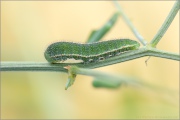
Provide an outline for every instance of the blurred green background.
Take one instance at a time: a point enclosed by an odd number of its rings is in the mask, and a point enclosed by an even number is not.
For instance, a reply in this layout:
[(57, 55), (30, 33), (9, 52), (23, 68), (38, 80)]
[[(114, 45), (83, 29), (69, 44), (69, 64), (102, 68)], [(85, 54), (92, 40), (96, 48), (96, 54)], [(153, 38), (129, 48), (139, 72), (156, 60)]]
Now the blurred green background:
[[(125, 118), (143, 119), (147, 118), (158, 119), (178, 118), (179, 108), (179, 62), (171, 60), (153, 57), (148, 62), (148, 66), (145, 65), (145, 60), (149, 57), (144, 57), (134, 60), (99, 68), (96, 70), (112, 73), (129, 75), (139, 78), (148, 83), (169, 89), (176, 92), (164, 91), (158, 92), (154, 89), (138, 88), (132, 87), (127, 85), (115, 90), (107, 89), (97, 89), (92, 86), (93, 77), (78, 75), (75, 84), (66, 91), (64, 89), (67, 78), (67, 73), (47, 72), (1, 72), (1, 117), (4, 119), (106, 119), (127, 119)], [(116, 10), (112, 2), (108, 1), (36, 1), (1, 1), (1, 61), (21, 61), (46, 62), (43, 54), (47, 46), (53, 42), (62, 41), (85, 42), (92, 30), (100, 28), (114, 13)], [(175, 1), (150, 1), (146, 2), (140, 1), (120, 1), (121, 6), (134, 25), (146, 40), (150, 41), (154, 36), (164, 21)], [(172, 24), (156, 48), (177, 53), (179, 52), (179, 15), (178, 13)], [(109, 33), (102, 40), (107, 40), (119, 38), (128, 38), (137, 40), (120, 16), (115, 25)]]

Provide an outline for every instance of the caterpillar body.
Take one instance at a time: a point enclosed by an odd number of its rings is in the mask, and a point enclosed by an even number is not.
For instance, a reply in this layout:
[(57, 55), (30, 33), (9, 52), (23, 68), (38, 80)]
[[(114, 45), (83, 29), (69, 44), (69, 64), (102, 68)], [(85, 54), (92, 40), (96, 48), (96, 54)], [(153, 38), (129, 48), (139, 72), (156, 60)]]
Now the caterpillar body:
[(45, 57), (48, 62), (53, 63), (59, 63), (65, 61), (69, 59), (80, 60), (80, 62), (84, 63), (85, 64), (103, 61), (105, 59), (107, 59), (111, 57), (119, 55), (122, 53), (138, 49), (140, 45), (139, 43), (133, 40), (127, 39), (117, 39), (115, 40), (103, 41), (99, 42), (89, 43), (83, 44), (71, 42), (57, 42), (50, 45), (49, 45), (44, 54)]

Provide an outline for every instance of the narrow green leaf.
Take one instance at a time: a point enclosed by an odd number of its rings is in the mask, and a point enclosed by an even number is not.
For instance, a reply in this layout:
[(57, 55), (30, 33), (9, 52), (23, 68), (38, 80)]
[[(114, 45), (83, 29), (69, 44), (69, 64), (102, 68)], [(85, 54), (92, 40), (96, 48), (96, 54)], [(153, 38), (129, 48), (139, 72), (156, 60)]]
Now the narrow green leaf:
[(107, 79), (103, 79), (95, 78), (92, 83), (93, 86), (97, 88), (105, 88), (114, 89), (119, 88), (122, 83), (119, 81), (111, 80)]
[(77, 74), (73, 73), (73, 70), (77, 68), (78, 67), (65, 66), (67, 67), (63, 67), (68, 70), (68, 78), (65, 88), (66, 91), (70, 86), (72, 86), (75, 81), (76, 75)]
[(73, 84), (75, 80), (75, 78), (68, 77), (67, 84), (66, 82), (65, 90), (67, 90), (72, 84), (73, 86)]
[(103, 27), (98, 30), (93, 30), (90, 35), (87, 41), (89, 43), (96, 42), (100, 40), (109, 30), (113, 27), (117, 20), (119, 15), (118, 11), (117, 13), (113, 13), (115, 14), (110, 18), (108, 22), (105, 23)]
[(90, 34), (88, 38), (89, 41), (94, 35), (97, 31), (98, 30), (93, 30)]

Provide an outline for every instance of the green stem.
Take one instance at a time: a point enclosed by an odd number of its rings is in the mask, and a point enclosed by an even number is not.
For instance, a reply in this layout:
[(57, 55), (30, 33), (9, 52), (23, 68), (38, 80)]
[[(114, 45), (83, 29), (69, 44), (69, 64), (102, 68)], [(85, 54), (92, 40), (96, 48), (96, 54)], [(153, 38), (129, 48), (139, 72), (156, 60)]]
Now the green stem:
[(180, 61), (180, 56), (177, 54), (165, 51), (161, 50), (159, 50), (155, 48), (150, 47), (147, 53), (147, 56), (152, 56), (164, 58), (175, 60)]
[(152, 47), (156, 47), (156, 46), (167, 30), (175, 17), (178, 12), (180, 8), (180, 4), (179, 0), (177, 0), (174, 5), (166, 19), (156, 35), (154, 37), (150, 43), (150, 44)]
[(117, 83), (115, 84), (125, 83), (132, 84), (134, 85), (137, 84), (141, 83), (134, 78), (126, 76), (121, 75), (111, 74), (103, 72), (102, 72), (95, 70), (88, 69), (82, 68), (80, 68), (76, 66), (70, 66), (70, 67), (69, 71), (70, 69), (72, 73), (77, 74), (85, 75), (89, 76), (93, 76), (93, 77), (102, 79), (109, 80), (112, 82)]
[(63, 72), (67, 72), (67, 70), (62, 67), (67, 66), (67, 65), (62, 66), (64, 65), (62, 64), (52, 64), (45, 62), (1, 62), (0, 71), (46, 71), (59, 72), (59, 71)]
[(67, 70), (63, 67), (70, 65), (74, 65), (83, 68), (96, 68), (105, 66), (118, 63), (127, 61), (138, 58), (146, 56), (152, 56), (164, 58), (170, 59), (178, 61), (180, 61), (180, 56), (177, 54), (160, 50), (156, 49), (157, 48), (147, 47), (143, 47), (137, 50), (135, 50), (128, 52), (120, 54), (122, 55), (112, 57), (98, 63), (85, 64), (79, 63), (68, 63), (54, 64), (46, 63), (28, 62), (1, 62), (0, 72), (1, 71), (48, 71), (57, 72), (61, 71), (63, 72), (67, 72)]
[(114, 4), (118, 10), (120, 14), (126, 23), (134, 34), (139, 41), (145, 46), (147, 43), (146, 39), (145, 41), (144, 39), (137, 30), (126, 15), (119, 4), (118, 3), (117, 1), (113, 1)]
[[(175, 91), (173, 91), (169, 89), (159, 86), (158, 86), (144, 82), (144, 81), (133, 77), (122, 75), (111, 74), (103, 72), (102, 72), (95, 70), (80, 68), (76, 66), (70, 66), (70, 71), (75, 74), (79, 74), (83, 75), (92, 76), (98, 79), (100, 79), (100, 84), (102, 84), (101, 88), (102, 87), (105, 87), (106, 89), (108, 83), (110, 87), (111, 86), (112, 86), (116, 88), (120, 87), (121, 84), (132, 85), (130, 86), (138, 87), (142, 87), (147, 88), (151, 90), (153, 90), (157, 92), (166, 93), (169, 95), (177, 95), (179, 94)], [(106, 86), (103, 86), (104, 85)]]

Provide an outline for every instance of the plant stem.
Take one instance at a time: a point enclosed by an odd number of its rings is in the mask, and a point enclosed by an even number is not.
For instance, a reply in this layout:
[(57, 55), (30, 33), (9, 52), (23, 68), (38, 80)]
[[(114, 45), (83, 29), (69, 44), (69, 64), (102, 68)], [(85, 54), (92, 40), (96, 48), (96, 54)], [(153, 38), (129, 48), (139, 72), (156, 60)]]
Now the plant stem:
[(149, 47), (145, 46), (147, 47), (143, 47), (137, 50), (133, 50), (129, 52), (123, 53), (121, 55), (112, 57), (100, 62), (96, 63), (87, 64), (77, 63), (67, 63), (55, 64), (45, 63), (39, 62), (41, 63), (33, 62), (1, 62), (0, 72), (1, 71), (48, 71), (57, 72), (61, 71), (63, 72), (67, 72), (67, 70), (63, 67), (70, 65), (74, 65), (83, 68), (96, 68), (105, 66), (122, 62), (128, 61), (133, 59), (142, 57), (147, 56), (152, 56), (164, 58), (180, 61), (180, 56), (177, 54), (164, 51), (156, 49), (156, 48)]
[(145, 46), (147, 43), (146, 39), (145, 41), (144, 39), (137, 30), (126, 15), (119, 4), (118, 3), (118, 2), (113, 0), (114, 5), (115, 5), (119, 12), (122, 17), (131, 30), (139, 41)]
[(175, 17), (178, 12), (180, 8), (180, 4), (179, 0), (177, 0), (174, 5), (166, 19), (156, 35), (154, 37), (150, 43), (150, 44), (152, 47), (156, 47), (156, 46), (167, 30)]
[(138, 81), (134, 78), (126, 76), (121, 75), (111, 74), (103, 72), (102, 72), (95, 70), (88, 69), (76, 67), (77, 66), (70, 66), (70, 69), (68, 69), (72, 71), (71, 72), (75, 74), (79, 74), (83, 75), (92, 76), (96, 78), (102, 79), (103, 81), (103, 79), (108, 80), (115, 83), (116, 84), (124, 83), (131, 84), (135, 85), (140, 84), (140, 81)]
[(110, 84), (108, 85), (112, 85), (116, 88), (120, 87), (121, 83), (122, 84), (130, 85), (136, 87), (141, 87), (148, 88), (148, 89), (156, 91), (156, 92), (165, 93), (169, 95), (172, 95), (173, 98), (173, 95), (178, 95), (178, 92), (174, 91), (171, 90), (160, 86), (155, 86), (157, 85), (150, 84), (134, 77), (127, 76), (123, 75), (110, 74), (108, 73), (102, 72), (95, 70), (80, 68), (76, 66), (69, 66), (69, 67), (68, 71), (69, 70), (74, 74), (78, 74), (90, 76), (94, 77), (100, 80), (102, 85), (101, 87), (105, 87), (106, 89), (106, 86), (103, 86), (103, 82), (107, 83), (104, 85)]
[(51, 64), (46, 62), (42, 63), (44, 62), (1, 62), (0, 72), (1, 71), (46, 71), (59, 72), (59, 71), (63, 72), (67, 72), (67, 70), (63, 68), (63, 64)]

